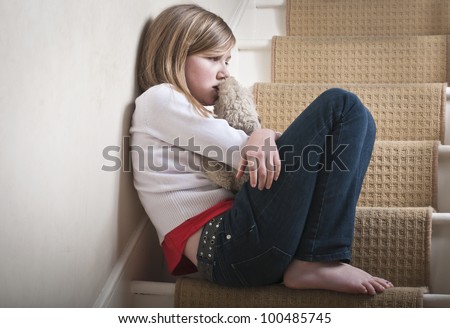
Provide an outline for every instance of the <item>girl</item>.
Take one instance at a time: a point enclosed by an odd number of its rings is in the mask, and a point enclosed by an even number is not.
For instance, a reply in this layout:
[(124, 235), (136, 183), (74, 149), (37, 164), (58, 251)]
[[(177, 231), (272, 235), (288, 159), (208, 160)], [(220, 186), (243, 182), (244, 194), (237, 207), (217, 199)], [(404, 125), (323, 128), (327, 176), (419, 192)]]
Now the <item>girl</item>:
[[(363, 179), (370, 159), (375, 136), (375, 126), (371, 115), (355, 95), (340, 89), (332, 89), (323, 93), (298, 117), (282, 135), (268, 129), (258, 129), (248, 137), (244, 132), (231, 128), (224, 120), (216, 119), (206, 107), (214, 104), (218, 97), (218, 83), (229, 76), (227, 67), (235, 39), (230, 29), (220, 17), (195, 5), (178, 5), (166, 9), (152, 23), (145, 34), (138, 81), (144, 93), (137, 98), (132, 121), (132, 155), (135, 185), (142, 203), (157, 231), (170, 270), (174, 275), (201, 271), (207, 279), (226, 286), (258, 286), (283, 282), (287, 287), (299, 289), (325, 289), (350, 293), (376, 294), (392, 286), (390, 282), (373, 276), (350, 265), (355, 210)], [(221, 161), (239, 170), (238, 177), (248, 170), (250, 179), (236, 195), (212, 183), (200, 169), (200, 154)]]

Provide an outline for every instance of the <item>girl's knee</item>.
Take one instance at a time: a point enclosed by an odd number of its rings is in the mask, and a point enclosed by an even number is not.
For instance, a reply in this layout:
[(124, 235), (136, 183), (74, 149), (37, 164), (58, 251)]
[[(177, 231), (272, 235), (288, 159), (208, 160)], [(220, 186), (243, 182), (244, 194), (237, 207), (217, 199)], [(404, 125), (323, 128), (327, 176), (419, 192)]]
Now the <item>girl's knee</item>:
[(345, 108), (351, 109), (356, 107), (360, 111), (361, 111), (369, 117), (372, 118), (368, 110), (361, 101), (357, 95), (350, 91), (338, 88), (332, 88), (323, 92), (321, 96), (325, 97), (334, 104), (338, 104)]
[(322, 95), (328, 98), (334, 103), (337, 103), (342, 104), (346, 107), (364, 107), (361, 101), (357, 95), (347, 90), (342, 89), (338, 88), (333, 88), (326, 90)]
[(358, 102), (360, 101), (358, 97), (353, 93), (347, 90), (334, 87), (336, 88), (332, 88), (328, 89), (322, 93), (319, 97), (324, 97), (328, 99), (329, 100), (340, 102), (353, 103)]
[(322, 93), (317, 99), (320, 99), (325, 106), (324, 107), (330, 110), (336, 114), (340, 117), (345, 116), (345, 113), (350, 111), (354, 107), (364, 107), (358, 97), (353, 93), (343, 89), (337, 88), (330, 88)]
[(375, 135), (376, 131), (376, 127), (375, 122), (370, 112), (362, 102), (358, 96), (350, 91), (339, 88), (331, 88), (322, 93), (320, 97), (322, 97), (332, 106), (328, 106), (342, 119), (347, 116), (347, 119), (354, 118), (360, 121), (360, 124), (365, 125), (367, 124), (367, 133), (370, 135)]

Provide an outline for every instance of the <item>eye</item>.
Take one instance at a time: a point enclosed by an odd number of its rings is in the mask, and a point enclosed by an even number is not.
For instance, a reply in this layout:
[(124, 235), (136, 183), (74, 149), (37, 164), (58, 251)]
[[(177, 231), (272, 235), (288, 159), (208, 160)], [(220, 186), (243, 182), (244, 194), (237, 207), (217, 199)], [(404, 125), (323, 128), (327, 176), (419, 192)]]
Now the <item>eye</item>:
[(218, 62), (224, 60), (225, 65), (228, 66), (229, 64), (229, 62), (230, 58), (226, 58), (225, 61), (222, 56), (211, 56), (213, 57), (208, 57), (208, 59), (214, 62)]

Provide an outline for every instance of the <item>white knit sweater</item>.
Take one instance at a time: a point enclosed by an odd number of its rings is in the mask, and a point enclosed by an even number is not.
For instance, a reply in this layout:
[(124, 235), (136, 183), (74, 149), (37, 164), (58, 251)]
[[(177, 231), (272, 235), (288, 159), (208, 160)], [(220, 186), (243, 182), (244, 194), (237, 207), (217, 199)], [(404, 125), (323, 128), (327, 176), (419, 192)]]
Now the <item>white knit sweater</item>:
[(137, 191), (142, 204), (157, 231), (160, 243), (164, 240), (166, 234), (188, 219), (211, 207), (221, 201), (233, 197), (232, 193), (212, 183), (199, 169), (200, 159), (199, 154), (204, 154), (211, 158), (224, 162), (237, 169), (240, 158), (240, 150), (249, 138), (244, 132), (230, 127), (225, 120), (210, 117), (206, 118), (201, 116), (183, 94), (179, 93), (169, 84), (160, 84), (149, 89), (137, 98), (130, 131), (131, 135), (131, 152), (135, 187)]

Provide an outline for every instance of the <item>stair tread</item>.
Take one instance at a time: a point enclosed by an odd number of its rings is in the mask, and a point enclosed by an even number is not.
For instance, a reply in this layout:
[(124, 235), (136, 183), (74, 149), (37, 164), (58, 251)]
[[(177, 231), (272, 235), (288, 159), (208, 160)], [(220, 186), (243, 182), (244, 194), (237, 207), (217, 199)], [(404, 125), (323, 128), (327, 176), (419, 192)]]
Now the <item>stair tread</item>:
[(176, 284), (175, 299), (175, 307), (195, 307), (199, 308), (214, 307), (219, 307), (223, 308), (230, 307), (270, 307), (274, 308), (281, 307), (331, 307), (419, 307), (423, 306), (423, 294), (427, 292), (427, 288), (423, 287), (396, 287), (385, 290), (383, 293), (373, 296), (367, 295), (355, 295), (322, 290), (295, 290), (287, 288), (282, 285), (274, 285), (262, 287), (248, 288), (230, 288), (217, 285), (205, 280), (188, 278), (182, 278), (177, 280)]

